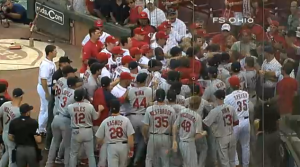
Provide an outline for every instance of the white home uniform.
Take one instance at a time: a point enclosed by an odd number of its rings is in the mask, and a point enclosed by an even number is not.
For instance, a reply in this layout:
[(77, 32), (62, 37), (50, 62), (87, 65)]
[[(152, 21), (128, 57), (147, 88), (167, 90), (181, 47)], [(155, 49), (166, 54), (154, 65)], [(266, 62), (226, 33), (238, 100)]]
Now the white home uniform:
[[(127, 90), (128, 89), (123, 87), (119, 84), (114, 87), (113, 88), (111, 91), (111, 92), (116, 98), (120, 98), (121, 97), (126, 93)], [(123, 103), (120, 108), (120, 113), (123, 114), (129, 110), (127, 109), (131, 109), (130, 104), (126, 102), (127, 103)]]
[[(111, 35), (105, 32), (104, 31), (100, 37), (99, 36), (99, 41), (103, 43), (104, 44), (107, 37)], [(82, 46), (83, 46), (90, 40), (90, 36), (88, 33), (83, 40), (82, 42)]]
[(118, 66), (115, 70), (113, 76), (113, 80), (115, 80), (120, 77), (120, 76), (122, 72), (126, 72), (130, 73), (130, 70), (128, 68), (121, 65), (122, 66)]
[(139, 64), (143, 65), (147, 65), (148, 67), (148, 62), (151, 60), (145, 56), (142, 56), (138, 62)]
[[(231, 93), (231, 94), (227, 95), (225, 99), (224, 98), (224, 103), (233, 107), (234, 108), (239, 120), (239, 125), (234, 127), (234, 133), (238, 142), (239, 140), (241, 145), (242, 150), (242, 154), (243, 160), (242, 159), (243, 166), (247, 166), (249, 165), (250, 153), (250, 132), (249, 111), (249, 96), (248, 92), (240, 90), (236, 90)], [(239, 165), (239, 162), (238, 157), (236, 152), (236, 165)]]
[(56, 70), (56, 66), (54, 62), (49, 60), (46, 57), (41, 63), (39, 69), (38, 83), (37, 87), (37, 91), (39, 95), (40, 99), (40, 110), (38, 119), (39, 127), (39, 132), (46, 132), (46, 128), (48, 117), (48, 101), (45, 96), (46, 94), (42, 86), (41, 78), (47, 80), (47, 84), (48, 90), (49, 95), (51, 95), (52, 80), (52, 76)]
[(12, 150), (15, 149), (15, 143), (9, 140), (8, 137), (9, 126), (11, 121), (16, 118), (20, 116), (20, 112), (19, 107), (13, 106), (11, 101), (7, 101), (9, 102), (5, 102), (0, 108), (0, 117), (2, 121), (3, 125), (2, 124), (3, 130), (2, 136), (5, 147), (6, 152), (2, 155), (1, 160), (1, 165), (3, 166), (7, 166), (7, 164), (9, 164), (8, 167), (12, 167), (17, 165), (14, 163), (12, 163)]
[[(115, 65), (119, 66), (121, 63), (122, 57), (117, 57), (115, 61), (112, 59), (112, 55), (110, 51), (109, 52), (106, 48), (101, 51), (102, 52), (107, 53), (111, 55), (111, 56), (108, 60), (109, 69), (108, 69), (112, 75), (114, 71), (114, 69), (111, 69), (111, 65)], [(124, 52), (122, 56), (130, 55), (129, 50), (127, 49), (122, 49)]]
[(171, 24), (172, 28), (172, 30), (177, 32), (180, 36), (186, 36), (187, 29), (186, 24), (182, 21), (180, 19), (176, 18), (175, 22), (174, 22)]
[[(246, 75), (244, 71), (241, 71), (237, 74), (233, 74), (235, 75), (239, 78), (240, 82), (240, 89), (243, 90), (247, 90), (247, 82)], [(230, 87), (230, 85), (228, 81), (228, 80), (230, 77), (226, 79), (226, 83), (227, 87)]]

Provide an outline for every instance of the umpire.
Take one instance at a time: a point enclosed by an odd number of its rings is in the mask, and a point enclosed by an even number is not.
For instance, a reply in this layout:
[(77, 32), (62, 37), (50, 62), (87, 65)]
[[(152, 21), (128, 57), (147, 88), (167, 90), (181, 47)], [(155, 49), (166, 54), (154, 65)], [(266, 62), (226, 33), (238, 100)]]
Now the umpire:
[(12, 161), (16, 163), (18, 167), (37, 167), (39, 166), (39, 162), (42, 158), (40, 149), (38, 149), (37, 143), (41, 143), (42, 140), (40, 136), (36, 133), (38, 128), (38, 122), (30, 117), (30, 113), (33, 109), (33, 107), (26, 103), (20, 106), (20, 110), (21, 116), (11, 121), (9, 128), (9, 140), (13, 141), (16, 145), (16, 149), (12, 151)]
[(48, 104), (48, 115), (47, 130), (46, 139), (45, 150), (49, 150), (51, 143), (53, 135), (52, 136), (51, 124), (53, 120), (54, 117), (53, 112), (54, 105), (55, 99), (54, 97), (55, 93), (54, 87), (57, 81), (62, 77), (63, 77), (62, 68), (66, 66), (69, 66), (72, 61), (66, 56), (64, 57), (60, 57), (59, 62), (59, 67), (57, 71), (55, 71), (52, 77), (52, 85), (51, 96), (50, 100)]

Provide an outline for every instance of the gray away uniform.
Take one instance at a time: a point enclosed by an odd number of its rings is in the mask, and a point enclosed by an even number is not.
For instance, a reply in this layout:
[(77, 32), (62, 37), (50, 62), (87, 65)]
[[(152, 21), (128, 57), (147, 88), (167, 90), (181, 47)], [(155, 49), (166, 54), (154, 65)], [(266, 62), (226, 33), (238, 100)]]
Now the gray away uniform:
[(8, 137), (9, 126), (11, 121), (16, 118), (20, 116), (20, 114), (19, 107), (17, 107), (13, 106), (11, 101), (9, 101), (2, 104), (2, 106), (0, 108), (0, 118), (4, 118), (2, 119), (3, 123), (3, 131), (2, 136), (5, 147), (6, 152), (2, 155), (0, 167), (7, 167), (8, 164), (10, 165), (8, 167), (13, 167), (17, 165), (11, 161), (12, 156), (11, 154), (13, 149), (15, 149), (15, 143), (9, 140)]
[(128, 143), (127, 145), (128, 136), (132, 135), (135, 133), (131, 123), (129, 119), (126, 117), (119, 115), (117, 116), (111, 116), (105, 119), (101, 124), (97, 132), (96, 133), (96, 137), (104, 140), (107, 144), (107, 151), (108, 167), (126, 167), (127, 165), (128, 156), (129, 148)]
[(60, 78), (59, 77), (59, 81), (58, 79), (55, 85), (55, 103), (53, 111), (53, 114), (54, 116), (58, 114), (58, 113), (57, 109), (58, 111), (59, 102), (63, 89), (68, 87), (67, 82), (67, 78), (64, 77)]
[(165, 152), (169, 152), (171, 150), (172, 140), (171, 136), (172, 132), (172, 126), (174, 123), (176, 119), (176, 113), (174, 109), (170, 106), (166, 105), (154, 105), (147, 108), (143, 121), (144, 124), (149, 126), (149, 133), (150, 133), (148, 142), (147, 147), (146, 163), (146, 167), (159, 166), (159, 162), (160, 162), (162, 163), (162, 167), (169, 167), (170, 165), (170, 160), (168, 154)]
[(213, 79), (215, 80), (212, 80), (210, 85), (208, 85), (208, 86), (205, 90), (203, 94), (203, 97), (202, 98), (210, 102), (215, 102), (216, 100), (216, 96), (215, 98), (214, 93), (218, 90), (226, 90), (226, 86), (224, 82), (218, 79)]

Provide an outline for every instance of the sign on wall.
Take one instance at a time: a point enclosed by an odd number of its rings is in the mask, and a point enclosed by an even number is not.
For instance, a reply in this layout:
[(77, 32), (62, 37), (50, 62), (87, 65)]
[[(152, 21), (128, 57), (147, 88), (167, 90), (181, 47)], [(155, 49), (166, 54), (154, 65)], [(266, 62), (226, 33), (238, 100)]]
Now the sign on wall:
[(65, 17), (63, 13), (50, 7), (45, 5), (46, 4), (42, 4), (38, 2), (35, 2), (35, 12), (38, 13), (40, 9), (39, 17), (40, 16), (51, 21), (61, 25), (64, 25), (64, 20), (65, 20), (64, 16)]

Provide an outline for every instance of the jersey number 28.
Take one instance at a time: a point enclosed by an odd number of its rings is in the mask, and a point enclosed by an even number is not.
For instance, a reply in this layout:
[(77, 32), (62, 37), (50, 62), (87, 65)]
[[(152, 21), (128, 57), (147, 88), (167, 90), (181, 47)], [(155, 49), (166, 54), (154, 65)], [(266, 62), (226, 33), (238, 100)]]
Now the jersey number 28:
[(113, 127), (109, 129), (110, 133), (110, 138), (112, 139), (121, 138), (123, 135), (123, 131), (122, 127), (117, 127), (115, 128)]
[(146, 98), (143, 98), (140, 102), (138, 98), (134, 101), (133, 106), (133, 107), (139, 109), (141, 107), (146, 108), (147, 107)]

